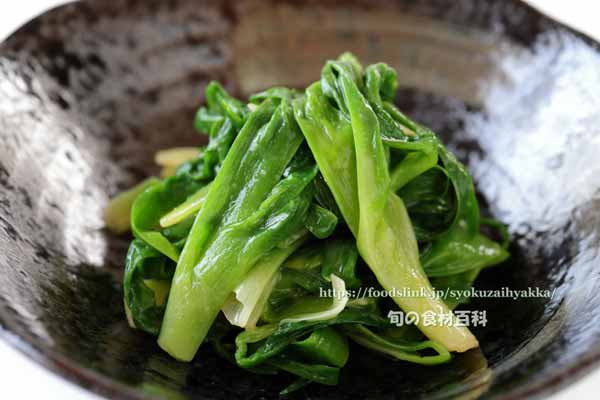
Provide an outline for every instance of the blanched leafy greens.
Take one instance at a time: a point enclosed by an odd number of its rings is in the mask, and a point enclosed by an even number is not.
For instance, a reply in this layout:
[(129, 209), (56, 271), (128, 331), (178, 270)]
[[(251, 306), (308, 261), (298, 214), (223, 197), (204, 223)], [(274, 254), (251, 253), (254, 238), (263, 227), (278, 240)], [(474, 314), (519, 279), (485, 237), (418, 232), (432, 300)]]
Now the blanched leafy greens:
[[(348, 340), (374, 352), (398, 360), (428, 365), (448, 362), (452, 352), (462, 352), (479, 345), (469, 329), (459, 324), (424, 324), (422, 318), (410, 329), (396, 329), (386, 317), (388, 311), (452, 316), (451, 310), (468, 299), (441, 299), (434, 289), (469, 289), (482, 269), (507, 259), (506, 239), (500, 244), (480, 232), (481, 222), (473, 184), (465, 168), (430, 131), (402, 114), (393, 103), (397, 86), (396, 71), (381, 63), (363, 68), (351, 54), (344, 54), (337, 60), (327, 62), (319, 80), (301, 92), (279, 87), (254, 95), (247, 104), (231, 97), (215, 82), (206, 87), (207, 106), (197, 111), (195, 129), (210, 136), (208, 145), (196, 154), (193, 148), (161, 153), (169, 178), (148, 180), (115, 200), (107, 209), (107, 226), (121, 234), (130, 223), (134, 237), (127, 256), (123, 287), (125, 306), (130, 325), (157, 336), (159, 345), (176, 359), (190, 361), (204, 341), (213, 345), (218, 353), (247, 370), (261, 374), (284, 371), (298, 377), (282, 394), (296, 390), (311, 382), (337, 385), (340, 370), (350, 358)], [(395, 293), (408, 289), (426, 296), (393, 296), (393, 303), (364, 295), (373, 287)], [(501, 224), (488, 220), (483, 222), (503, 233)]]

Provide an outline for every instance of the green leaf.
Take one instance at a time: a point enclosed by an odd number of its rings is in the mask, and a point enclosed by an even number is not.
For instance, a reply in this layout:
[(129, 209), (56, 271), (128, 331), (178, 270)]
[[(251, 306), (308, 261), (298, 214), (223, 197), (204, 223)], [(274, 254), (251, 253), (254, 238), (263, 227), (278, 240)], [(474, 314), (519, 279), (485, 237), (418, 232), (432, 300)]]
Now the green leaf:
[(273, 100), (277, 104), (282, 100), (291, 101), (301, 95), (301, 93), (293, 89), (282, 87), (274, 87), (261, 92), (257, 93), (250, 96), (249, 101), (254, 104), (259, 104), (268, 99)]
[[(249, 368), (259, 365), (274, 356), (280, 353), (291, 344), (297, 341), (314, 330), (341, 324), (361, 324), (376, 327), (382, 327), (390, 322), (386, 319), (382, 318), (368, 310), (356, 308), (347, 308), (335, 318), (330, 320), (310, 321), (299, 321), (284, 323), (277, 325), (273, 324), (261, 326), (254, 330), (241, 332), (236, 338), (236, 350), (235, 357), (238, 365), (244, 368)], [(265, 339), (260, 345), (252, 354), (248, 354), (248, 344), (260, 342)]]
[(348, 289), (354, 289), (360, 286), (361, 282), (357, 277), (355, 271), (358, 258), (358, 252), (354, 240), (342, 239), (332, 239), (325, 244), (323, 249), (324, 255), (321, 271), (321, 276), (327, 280), (332, 273), (344, 280)]
[(307, 88), (305, 98), (295, 100), (293, 104), (296, 119), (310, 147), (319, 169), (333, 196), (350, 230), (354, 232), (358, 229), (358, 203), (356, 177), (356, 167), (352, 131), (352, 127), (347, 117), (331, 105), (330, 101), (325, 97), (321, 88), (321, 83), (315, 83)]
[[(454, 324), (428, 325), (423, 322), (425, 314), (446, 314), (467, 298), (437, 299), (432, 289), (462, 290), (470, 288), (481, 270), (508, 258), (506, 228), (494, 220), (481, 220), (473, 183), (465, 167), (443, 145), (432, 131), (411, 120), (393, 105), (398, 85), (396, 71), (381, 62), (364, 68), (349, 52), (325, 64), (319, 81), (300, 91), (277, 86), (251, 96), (248, 105), (232, 97), (215, 81), (206, 87), (206, 105), (196, 113), (195, 128), (209, 136), (209, 143), (197, 157), (181, 164), (171, 178), (154, 182), (130, 195), (114, 214), (124, 221), (123, 210), (131, 207), (131, 227), (136, 238), (130, 245), (124, 279), (125, 305), (130, 324), (158, 336), (159, 345), (178, 360), (191, 361), (202, 341), (210, 342), (221, 356), (252, 372), (264, 374), (290, 373), (299, 378), (280, 393), (286, 395), (312, 382), (335, 385), (349, 356), (348, 338), (369, 349), (395, 359), (426, 365), (442, 364), (451, 359), (450, 351), (464, 351), (478, 344), (467, 328)], [(393, 297), (397, 307), (421, 315), (419, 325), (394, 328), (380, 310), (393, 304), (369, 297), (349, 298), (347, 290), (371, 288), (388, 290), (407, 289), (422, 294), (416, 297)], [(503, 239), (500, 244), (483, 234), (495, 228)], [(237, 330), (219, 314), (222, 310), (232, 324), (247, 328), (232, 339)]]
[(336, 215), (330, 211), (316, 204), (312, 204), (306, 219), (305, 224), (306, 228), (317, 238), (322, 239), (329, 237), (336, 228), (338, 219)]
[(230, 96), (218, 82), (212, 81), (206, 86), (205, 95), (207, 104), (207, 108), (200, 108), (196, 116), (195, 123), (196, 129), (200, 132), (212, 134), (214, 130), (214, 126), (225, 119), (229, 119), (237, 130), (241, 129), (249, 112), (248, 108), (240, 101)]
[(421, 242), (428, 242), (438, 237), (450, 229), (455, 219), (456, 211), (456, 200), (452, 189), (450, 180), (444, 168), (440, 166), (435, 166), (411, 181), (397, 193), (403, 200), (405, 204), (414, 228), (417, 239)]
[(131, 224), (131, 212), (132, 206), (135, 200), (139, 195), (141, 193), (149, 187), (160, 181), (156, 178), (153, 177), (146, 179), (127, 191), (123, 192), (111, 199), (104, 212), (104, 220), (107, 228), (114, 233), (120, 234), (129, 231)]
[(197, 192), (191, 195), (182, 203), (161, 217), (159, 221), (160, 226), (166, 228), (170, 227), (194, 216), (201, 208), (208, 193), (210, 187), (210, 183), (205, 186), (201, 187)]
[[(337, 62), (328, 62), (323, 70), (321, 82), (322, 90), (315, 84), (308, 88), (306, 101), (294, 103), (296, 117), (324, 177), (335, 198), (347, 224), (356, 237), (359, 252), (374, 273), (382, 287), (387, 290), (407, 288), (432, 294), (421, 298), (394, 297), (394, 301), (405, 311), (414, 311), (421, 315), (428, 311), (437, 313), (450, 313), (444, 302), (433, 295), (433, 289), (420, 265), (418, 249), (411, 223), (402, 200), (393, 193), (389, 172), (388, 154), (383, 144), (380, 121), (388, 114), (395, 118), (389, 118), (390, 126), (399, 126), (402, 115), (377, 113), (373, 105), (368, 102), (363, 93), (363, 81), (355, 62), (345, 57)], [(458, 326), (426, 326), (420, 323), (419, 328), (430, 338), (439, 342), (452, 351), (464, 351), (477, 345), (477, 341), (467, 328)], [(406, 149), (422, 149), (431, 147), (430, 143), (420, 143), (413, 147), (409, 139), (403, 136), (417, 136), (416, 127), (408, 134), (401, 128), (396, 129), (402, 140), (398, 142)], [(339, 156), (353, 147), (355, 157)], [(419, 131), (423, 137), (435, 135)]]
[[(399, 360), (425, 365), (435, 365), (448, 362), (452, 359), (451, 355), (445, 347), (438, 343), (430, 340), (414, 342), (405, 342), (398, 340), (393, 340), (377, 334), (362, 325), (357, 324), (353, 325), (342, 326), (343, 331), (355, 342), (367, 348), (387, 355)], [(432, 350), (437, 353), (434, 355), (423, 355), (419, 353), (425, 350)]]
[(205, 182), (192, 180), (188, 175), (180, 174), (169, 178), (153, 185), (140, 194), (136, 199), (133, 205), (131, 217), (132, 229), (134, 235), (174, 261), (178, 261), (179, 251), (161, 232), (161, 227), (159, 222), (162, 216), (183, 202), (190, 196), (206, 184)]
[(318, 362), (335, 367), (342, 368), (347, 362), (349, 355), (349, 349), (347, 340), (345, 336), (339, 333), (333, 327), (324, 327), (326, 328), (316, 329), (305, 339), (294, 342), (291, 347), (295, 352), (301, 355), (306, 359)]
[[(435, 239), (421, 256), (422, 263), (428, 276), (435, 277), (442, 277), (455, 274), (460, 274), (472, 270), (479, 271), (484, 268), (504, 261), (509, 255), (505, 248), (480, 233), (480, 216), (473, 184), (471, 178), (466, 169), (447, 149), (440, 145), (440, 156), (444, 167), (453, 186), (456, 199), (456, 213), (451, 227), (442, 235)], [(476, 275), (468, 274), (469, 280), (473, 280)]]
[(303, 139), (294, 120), (289, 104), (284, 101), (276, 107), (266, 100), (250, 116), (238, 135), (207, 195), (204, 205), (198, 214), (178, 262), (159, 338), (159, 345), (177, 359), (188, 361), (193, 357), (228, 296), (242, 281), (259, 259), (276, 246), (290, 237), (296, 237), (304, 230), (303, 223), (312, 195), (309, 184), (316, 173), (316, 168), (304, 159), (308, 156), (302, 153), (290, 163)]
[[(156, 183), (139, 195), (133, 205), (131, 219), (133, 234), (176, 262), (179, 256), (179, 248), (161, 232), (161, 228), (172, 225), (197, 212), (205, 194), (201, 189), (213, 179), (229, 150), (238, 131), (245, 121), (249, 112), (244, 104), (228, 95), (218, 83), (212, 82), (205, 88), (208, 108), (199, 110), (196, 120), (196, 127), (209, 131), (210, 137), (208, 146), (196, 159), (186, 162), (177, 168), (176, 175)], [(167, 215), (161, 227), (161, 219)]]
[(486, 267), (500, 263), (508, 258), (509, 253), (497, 243), (479, 233), (473, 237), (468, 236), (462, 229), (456, 229), (451, 233), (436, 241), (432, 245), (422, 256), (422, 261), (425, 271), (429, 277), (441, 277), (465, 272), (471, 270), (480, 270)]
[(133, 326), (154, 335), (158, 334), (165, 308), (164, 297), (174, 273), (175, 265), (172, 261), (139, 239), (135, 239), (131, 243), (127, 254), (123, 285), (125, 306)]
[(245, 328), (251, 328), (255, 327), (259, 317), (260, 317), (278, 277), (278, 273), (281, 266), (289, 255), (295, 251), (305, 240), (307, 235), (303, 235), (300, 239), (288, 246), (283, 248), (276, 247), (260, 259), (240, 284), (235, 289), (222, 308), (223, 313), (231, 324)]

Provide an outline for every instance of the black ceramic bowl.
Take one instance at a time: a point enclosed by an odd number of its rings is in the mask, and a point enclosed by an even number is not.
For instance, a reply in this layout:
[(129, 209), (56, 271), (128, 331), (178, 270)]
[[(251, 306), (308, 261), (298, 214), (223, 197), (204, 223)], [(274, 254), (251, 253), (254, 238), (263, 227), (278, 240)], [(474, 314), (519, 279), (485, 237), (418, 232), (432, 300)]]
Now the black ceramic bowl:
[(118, 398), (274, 398), (286, 379), (256, 376), (226, 364), (205, 348), (193, 364), (178, 363), (159, 350), (153, 338), (127, 328), (122, 306), (120, 281), (128, 238), (112, 236), (103, 227), (102, 213), (109, 197), (154, 171), (151, 160), (155, 150), (175, 144), (198, 143), (201, 138), (192, 132), (193, 111), (202, 103), (203, 88), (210, 79), (219, 80), (239, 96), (276, 84), (302, 87), (317, 78), (323, 61), (349, 49), (365, 62), (385, 61), (397, 68), (402, 87), (397, 98), (399, 106), (413, 117), (432, 127), (469, 164), (487, 212), (508, 224), (512, 237), (510, 262), (483, 272), (477, 287), (552, 290), (553, 298), (496, 299), (474, 300), (469, 307), (487, 310), (488, 326), (476, 330), (482, 348), (457, 357), (449, 367), (422, 368), (389, 361), (355, 351), (338, 387), (312, 386), (296, 395), (302, 399), (450, 397), (524, 398), (541, 397), (571, 382), (598, 365), (600, 352), (599, 238), (600, 213), (600, 55), (597, 44), (544, 16), (521, 2), (509, 0), (385, 1), (114, 1), (83, 1), (52, 10), (25, 25), (0, 46), (0, 335), (51, 369), (99, 393)]

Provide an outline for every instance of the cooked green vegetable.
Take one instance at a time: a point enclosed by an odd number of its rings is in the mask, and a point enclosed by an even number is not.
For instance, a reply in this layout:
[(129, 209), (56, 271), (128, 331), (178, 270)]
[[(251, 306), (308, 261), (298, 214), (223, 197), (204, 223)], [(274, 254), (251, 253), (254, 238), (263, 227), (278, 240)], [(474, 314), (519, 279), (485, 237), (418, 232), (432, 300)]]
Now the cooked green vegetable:
[(135, 239), (132, 243), (127, 254), (126, 267), (124, 274), (124, 300), (130, 325), (144, 330), (154, 335), (158, 334), (163, 316), (167, 296), (176, 265), (169, 259), (139, 239)]
[(130, 217), (132, 206), (135, 200), (144, 190), (158, 182), (159, 182), (157, 178), (148, 178), (138, 184), (132, 188), (119, 194), (119, 195), (112, 199), (105, 209), (104, 214), (105, 223), (107, 228), (114, 233), (119, 234), (129, 231), (131, 224)]
[[(206, 147), (167, 150), (156, 155), (167, 179), (147, 181), (114, 200), (106, 210), (107, 226), (123, 232), (130, 223), (134, 236), (127, 257), (123, 284), (125, 308), (131, 326), (157, 336), (160, 347), (182, 362), (192, 360), (202, 342), (210, 343), (220, 355), (248, 371), (263, 374), (285, 372), (297, 377), (281, 394), (286, 395), (310, 383), (336, 385), (349, 358), (349, 340), (383, 357), (425, 365), (448, 363), (452, 352), (463, 352), (479, 344), (468, 328), (457, 323), (451, 310), (469, 300), (465, 296), (442, 299), (435, 294), (446, 289), (468, 291), (482, 269), (507, 260), (508, 234), (499, 222), (481, 219), (472, 180), (464, 166), (449, 152), (432, 131), (409, 119), (394, 106), (397, 86), (396, 72), (383, 62), (363, 68), (352, 55), (347, 54), (326, 63), (319, 80), (302, 92), (278, 86), (251, 96), (248, 104), (233, 98), (214, 81), (206, 87), (207, 106), (196, 112), (195, 129), (210, 136)], [(414, 325), (395, 327), (386, 315), (420, 315)], [(427, 324), (425, 316), (448, 317), (451, 323)], [(491, 228), (501, 234), (502, 244), (483, 234)], [(393, 301), (385, 301), (370, 294), (386, 289)]]
[(256, 263), (243, 281), (237, 287), (223, 306), (222, 311), (231, 324), (237, 326), (244, 328), (254, 328), (278, 279), (278, 272), (281, 265), (297, 248), (305, 239), (304, 235), (291, 244), (284, 247), (277, 247), (266, 254)]
[[(370, 67), (367, 77), (376, 76), (366, 82), (370, 96), (381, 111), (379, 116), (361, 91), (365, 91), (361, 67), (352, 56), (345, 55), (338, 61), (331, 61), (326, 64), (321, 82), (315, 84), (308, 89), (307, 99), (296, 101), (295, 107), (297, 118), (326, 181), (330, 186), (348, 225), (355, 235), (360, 253), (375, 275), (383, 288), (390, 291), (407, 287), (416, 293), (420, 290), (426, 294), (421, 297), (394, 296), (394, 301), (406, 312), (445, 314), (451, 313), (442, 299), (435, 298), (433, 289), (420, 265), (418, 248), (413, 229), (403, 202), (393, 191), (385, 149), (380, 133), (383, 126), (391, 133), (401, 122), (393, 120), (381, 105), (381, 95), (390, 95), (389, 82), (395, 82), (393, 71), (381, 64)], [(424, 325), (421, 318), (417, 325), (431, 339), (439, 342), (452, 351), (465, 351), (478, 345), (477, 341), (467, 328), (455, 325)], [(397, 179), (396, 186), (401, 186), (414, 177), (415, 172), (427, 170), (435, 165), (429, 156), (409, 158), (413, 153), (409, 153), (400, 163), (399, 167), (408, 172)], [(354, 182), (343, 190), (332, 183), (336, 181), (340, 170), (345, 171), (347, 182)], [(350, 163), (346, 157), (336, 157), (337, 153), (345, 151), (341, 146), (354, 148), (354, 160)], [(406, 133), (401, 129), (395, 129), (395, 136), (402, 139)], [(353, 137), (353, 143), (349, 143), (347, 136)], [(348, 187), (354, 188), (351, 194)], [(428, 135), (427, 143), (432, 141)]]
[(302, 233), (312, 194), (309, 184), (316, 174), (316, 167), (306, 152), (300, 152), (294, 157), (302, 141), (302, 136), (293, 118), (291, 108), (286, 101), (277, 106), (267, 101), (249, 116), (227, 156), (192, 227), (177, 266), (158, 342), (160, 346), (176, 358), (187, 361), (192, 359), (229, 294), (238, 286), (254, 264), (273, 248)]
[[(359, 324), (349, 325), (344, 327), (345, 332), (351, 339), (364, 346), (375, 351), (391, 356), (396, 359), (426, 365), (433, 365), (448, 362), (451, 358), (449, 351), (443, 346), (434, 341), (430, 341), (410, 342), (406, 341), (400, 342), (396, 340), (384, 337), (376, 334), (367, 328)], [(438, 354), (431, 356), (427, 356), (419, 355), (418, 352), (428, 349), (433, 350)]]
[(349, 354), (348, 342), (345, 336), (339, 333), (333, 327), (326, 327), (321, 329), (317, 329), (313, 331), (308, 338), (296, 342), (292, 344), (292, 350), (305, 357), (310, 359), (340, 368), (344, 366), (348, 360)]

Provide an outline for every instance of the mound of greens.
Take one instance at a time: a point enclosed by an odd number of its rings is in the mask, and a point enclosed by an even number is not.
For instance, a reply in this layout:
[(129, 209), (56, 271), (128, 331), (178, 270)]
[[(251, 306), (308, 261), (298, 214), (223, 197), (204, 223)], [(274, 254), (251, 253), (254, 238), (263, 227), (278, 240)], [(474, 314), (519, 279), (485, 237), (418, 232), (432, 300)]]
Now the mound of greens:
[[(464, 166), (446, 149), (433, 132), (404, 116), (393, 103), (397, 87), (396, 72), (382, 62), (363, 68), (351, 54), (343, 54), (338, 60), (326, 62), (319, 80), (302, 92), (278, 87), (251, 96), (247, 104), (229, 96), (218, 83), (210, 83), (206, 90), (206, 105), (196, 114), (195, 129), (210, 136), (207, 147), (199, 149), (173, 149), (158, 153), (157, 160), (164, 167), (162, 180), (151, 178), (113, 200), (106, 211), (107, 227), (122, 233), (130, 224), (134, 237), (127, 254), (123, 285), (125, 307), (130, 325), (157, 336), (160, 347), (178, 360), (191, 361), (203, 341), (212, 344), (217, 352), (240, 367), (258, 373), (288, 372), (298, 378), (282, 393), (288, 393), (312, 382), (334, 386), (349, 357), (349, 340), (393, 359), (428, 365), (449, 362), (452, 352), (463, 352), (479, 345), (474, 335), (462, 324), (425, 324), (422, 319), (413, 326), (395, 327), (387, 317), (389, 310), (452, 316), (452, 309), (468, 299), (443, 299), (436, 295), (440, 289), (469, 289), (482, 269), (507, 259), (506, 240), (501, 245), (479, 232), (482, 223), (472, 181)], [(419, 296), (394, 295), (392, 299), (369, 297), (368, 287), (390, 291), (407, 289), (426, 294)]]

